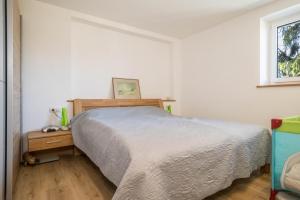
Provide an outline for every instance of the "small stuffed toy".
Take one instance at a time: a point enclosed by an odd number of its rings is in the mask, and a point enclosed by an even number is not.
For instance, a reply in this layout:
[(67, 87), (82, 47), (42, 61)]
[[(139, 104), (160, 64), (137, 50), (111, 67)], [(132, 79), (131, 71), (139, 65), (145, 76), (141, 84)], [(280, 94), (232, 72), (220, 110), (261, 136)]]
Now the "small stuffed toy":
[(40, 160), (31, 155), (27, 152), (26, 153), (25, 152), (23, 156), (24, 160), (24, 165), (27, 166), (27, 164), (32, 165), (39, 164), (40, 161), (38, 161)]

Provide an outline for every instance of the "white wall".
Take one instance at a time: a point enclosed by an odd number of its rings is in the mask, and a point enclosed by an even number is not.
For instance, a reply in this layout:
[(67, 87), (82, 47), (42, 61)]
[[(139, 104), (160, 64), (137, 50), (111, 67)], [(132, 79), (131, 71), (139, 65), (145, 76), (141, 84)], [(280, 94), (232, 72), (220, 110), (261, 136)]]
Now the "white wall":
[[(181, 42), (176, 39), (106, 20), (97, 18), (32, 0), (22, 1), (23, 29), (22, 34), (23, 46), (22, 51), (23, 83), (23, 132), (41, 128), (49, 122), (49, 108), (68, 105), (65, 100), (76, 98), (108, 98), (112, 97), (111, 76), (120, 77), (139, 78), (141, 82), (141, 89), (143, 98), (153, 98), (170, 96), (177, 100), (175, 110), (189, 116), (196, 116), (255, 123), (269, 126), (269, 120), (274, 117), (299, 114), (300, 109), (299, 104), (300, 91), (298, 87), (271, 88), (257, 89), (255, 85), (259, 84), (260, 72), (260, 18), (269, 14), (300, 2), (300, 0), (290, 0), (280, 1), (255, 10), (244, 15), (183, 40), (183, 48), (181, 49)], [(183, 66), (181, 69), (181, 52), (183, 56)]]
[(286, 0), (277, 2), (255, 10), (244, 15), (205, 31), (187, 38), (183, 42), (183, 65), (182, 108), (183, 114), (191, 116), (199, 116), (204, 117), (255, 123), (269, 127), (271, 118), (283, 116), (295, 115), (300, 113), (299, 98), (300, 100), (300, 87), (267, 88), (257, 89), (255, 85), (259, 84), (260, 74), (260, 18), (271, 13), (288, 7), (300, 3), (300, 0)]
[(23, 84), (23, 132), (38, 129), (49, 123), (49, 108), (67, 106), (66, 100), (74, 98), (112, 98), (111, 78), (116, 77), (140, 78), (142, 98), (163, 98), (168, 96), (177, 99), (176, 110), (180, 112), (180, 86), (180, 75), (180, 42), (175, 39), (106, 20), (93, 17), (33, 0), (27, 0), (22, 2), (23, 27), (22, 34), (23, 45), (22, 52)]
[(152, 39), (124, 32), (121, 32), (91, 23), (74, 19), (71, 23), (71, 67), (70, 71), (71, 87), (71, 92), (72, 98), (91, 98), (112, 97), (112, 77), (128, 77), (140, 79), (140, 85), (142, 89), (141, 93), (143, 98), (161, 98), (167, 96), (172, 96), (172, 72), (171, 59), (172, 47), (170, 43)]

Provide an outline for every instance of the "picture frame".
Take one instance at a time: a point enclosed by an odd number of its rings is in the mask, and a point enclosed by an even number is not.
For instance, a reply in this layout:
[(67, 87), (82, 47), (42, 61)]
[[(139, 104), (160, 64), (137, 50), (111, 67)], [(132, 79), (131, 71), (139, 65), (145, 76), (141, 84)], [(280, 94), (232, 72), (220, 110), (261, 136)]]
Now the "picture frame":
[(141, 97), (139, 81), (138, 79), (118, 78), (112, 78), (113, 90), (114, 99), (141, 99)]

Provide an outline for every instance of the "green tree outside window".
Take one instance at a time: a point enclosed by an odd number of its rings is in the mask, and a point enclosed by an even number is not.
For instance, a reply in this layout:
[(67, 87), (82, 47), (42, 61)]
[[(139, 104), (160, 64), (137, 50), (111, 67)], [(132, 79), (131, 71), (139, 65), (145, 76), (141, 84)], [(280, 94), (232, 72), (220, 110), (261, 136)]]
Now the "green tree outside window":
[(277, 30), (277, 65), (277, 78), (296, 77), (300, 77), (300, 21), (278, 27)]

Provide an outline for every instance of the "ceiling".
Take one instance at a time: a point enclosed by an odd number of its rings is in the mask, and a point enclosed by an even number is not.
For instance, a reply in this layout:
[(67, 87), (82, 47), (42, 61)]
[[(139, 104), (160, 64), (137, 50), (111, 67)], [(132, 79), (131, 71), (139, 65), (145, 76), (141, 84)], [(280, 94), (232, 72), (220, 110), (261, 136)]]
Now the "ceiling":
[(244, 13), (250, 10), (277, 0), (39, 0), (47, 3), (74, 10), (98, 17), (123, 23), (143, 29), (179, 38), (185, 37), (218, 24)]

